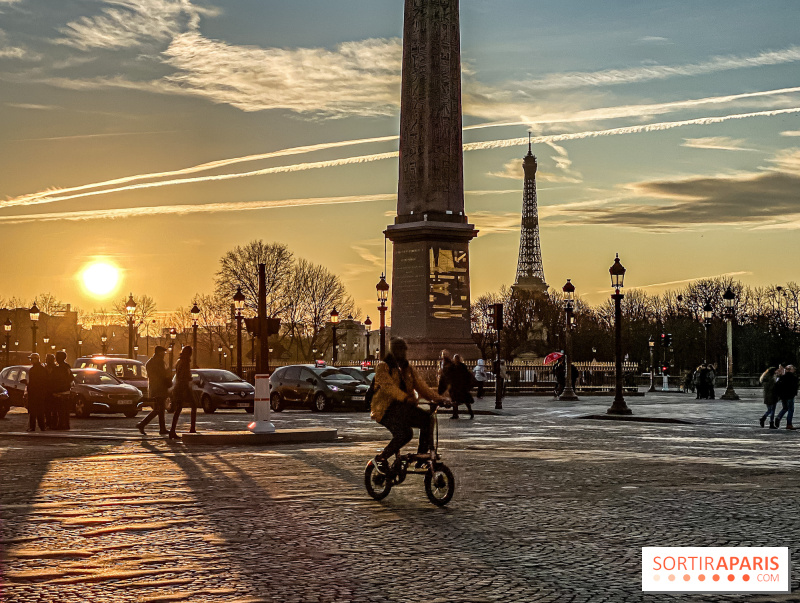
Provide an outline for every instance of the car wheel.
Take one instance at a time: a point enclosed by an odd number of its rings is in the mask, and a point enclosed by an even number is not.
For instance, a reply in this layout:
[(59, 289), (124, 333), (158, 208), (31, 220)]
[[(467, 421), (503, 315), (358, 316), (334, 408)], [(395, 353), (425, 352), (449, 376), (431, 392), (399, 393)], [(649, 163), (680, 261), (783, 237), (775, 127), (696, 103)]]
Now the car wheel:
[(127, 418), (132, 418), (136, 417), (138, 413), (138, 409), (134, 409), (130, 410), (125, 410), (123, 414)]
[(175, 411), (175, 406), (171, 398), (168, 397), (165, 401), (165, 411), (169, 413), (174, 413)]
[(281, 396), (278, 392), (273, 392), (270, 398), (270, 402), (271, 410), (275, 412), (282, 412), (284, 409), (284, 403)]
[(90, 412), (91, 406), (89, 402), (82, 397), (78, 397), (75, 404), (75, 416), (79, 418), (87, 418), (90, 416)]
[(327, 411), (329, 408), (329, 403), (324, 393), (321, 392), (316, 394), (313, 400), (312, 409), (313, 411), (318, 412)]
[(212, 414), (216, 411), (216, 407), (211, 400), (209, 396), (204, 394), (201, 399), (201, 403), (203, 410), (205, 414)]
[(0, 419), (4, 418), (10, 409), (10, 407), (8, 406), (2, 405), (4, 406), (0, 406)]

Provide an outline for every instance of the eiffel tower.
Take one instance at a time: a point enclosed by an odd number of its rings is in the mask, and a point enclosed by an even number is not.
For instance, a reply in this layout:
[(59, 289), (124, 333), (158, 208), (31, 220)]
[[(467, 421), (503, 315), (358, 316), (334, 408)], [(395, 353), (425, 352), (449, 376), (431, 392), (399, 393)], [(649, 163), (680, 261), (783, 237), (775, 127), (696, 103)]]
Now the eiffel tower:
[(516, 279), (511, 290), (535, 293), (545, 293), (548, 287), (545, 281), (540, 244), (536, 183), (537, 160), (532, 151), (529, 132), (529, 150), (527, 155), (523, 160), (524, 186), (520, 246)]

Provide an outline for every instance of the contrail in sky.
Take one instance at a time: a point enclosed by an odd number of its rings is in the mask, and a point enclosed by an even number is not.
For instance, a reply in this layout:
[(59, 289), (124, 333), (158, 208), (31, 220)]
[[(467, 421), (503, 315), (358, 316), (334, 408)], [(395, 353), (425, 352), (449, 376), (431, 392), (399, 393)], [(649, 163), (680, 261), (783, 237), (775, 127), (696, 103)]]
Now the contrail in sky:
[[(226, 180), (280, 173), (285, 173), (372, 162), (397, 157), (399, 152), (389, 152), (316, 162), (311, 162), (266, 168), (252, 171), (177, 179), (135, 184), (108, 189), (80, 192), (69, 195), (61, 194), (67, 190), (32, 194), (0, 202), (0, 208), (57, 202), (72, 199), (125, 191), (195, 183)], [(536, 144), (620, 135), (661, 131), (693, 125), (708, 125), (755, 117), (767, 117), (800, 112), (800, 107), (790, 108), (675, 121), (554, 135), (537, 136), (531, 140)], [(514, 138), (463, 144), (464, 151), (486, 150), (524, 145), (528, 143), (528, 138)], [(94, 188), (100, 185), (85, 185), (82, 189)], [(393, 137), (384, 137), (376, 140), (385, 140)], [(221, 160), (228, 163), (238, 160)]]

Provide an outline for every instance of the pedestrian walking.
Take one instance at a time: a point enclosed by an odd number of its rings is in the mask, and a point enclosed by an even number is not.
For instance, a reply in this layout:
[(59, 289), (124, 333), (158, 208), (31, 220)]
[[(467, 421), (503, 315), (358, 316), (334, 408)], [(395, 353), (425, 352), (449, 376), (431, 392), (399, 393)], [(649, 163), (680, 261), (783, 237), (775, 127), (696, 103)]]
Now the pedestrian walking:
[(483, 399), (485, 383), (488, 379), (488, 377), (484, 359), (478, 359), (477, 363), (473, 370), (474, 377), (477, 384), (477, 399)]
[(470, 414), (470, 419), (474, 419), (474, 413), (472, 409), (472, 404), (473, 400), (470, 392), (472, 384), (472, 375), (469, 370), (463, 362), (460, 355), (456, 354), (452, 360), (448, 357), (443, 356), (444, 366), (438, 385), (438, 394), (443, 395), (449, 391), (449, 396), (453, 404), (453, 413), (450, 419), (459, 419), (459, 404), (464, 404), (467, 408)]
[(33, 353), (28, 357), (32, 365), (28, 373), (28, 382), (26, 387), (29, 421), (28, 432), (35, 432), (37, 423), (41, 431), (46, 431), (45, 405), (49, 387), (47, 370), (40, 362), (40, 357), (38, 353)]
[(55, 408), (55, 429), (60, 430), (70, 430), (70, 415), (72, 404), (71, 390), (74, 379), (70, 366), (66, 361), (68, 355), (63, 351), (58, 351), (55, 355), (56, 364), (51, 373), (51, 383)]
[(716, 376), (716, 369), (714, 365), (709, 363), (707, 366), (709, 371), (706, 374), (706, 394), (708, 399), (715, 399), (715, 391), (714, 391)]
[(54, 353), (47, 353), (44, 366), (47, 373), (47, 390), (44, 408), (45, 420), (47, 429), (56, 430), (58, 426), (58, 402), (55, 396), (55, 385), (57, 364)]
[(775, 427), (779, 429), (781, 420), (786, 413), (787, 419), (786, 429), (794, 430), (792, 423), (794, 408), (794, 400), (798, 392), (798, 378), (796, 374), (796, 368), (792, 365), (787, 365), (782, 375), (779, 376), (776, 381), (776, 389), (777, 395), (782, 404), (782, 409), (775, 419)]
[(556, 381), (554, 393), (554, 398), (558, 398), (563, 392), (566, 386), (566, 364), (562, 356), (557, 362), (553, 369), (553, 373)]
[(696, 399), (707, 399), (707, 376), (708, 370), (705, 364), (700, 364), (695, 371), (694, 375), (696, 394)]
[(186, 405), (191, 405), (190, 433), (196, 433), (196, 419), (197, 405), (191, 390), (191, 369), (192, 347), (187, 345), (182, 348), (175, 369), (175, 382), (173, 389), (172, 397), (174, 402), (174, 411), (171, 429), (168, 435), (170, 439), (178, 439), (176, 432), (177, 423), (182, 410)]
[(769, 367), (761, 376), (759, 380), (762, 385), (764, 398), (764, 403), (767, 407), (766, 411), (759, 420), (762, 429), (765, 425), (766, 419), (770, 418), (769, 425), (770, 430), (776, 428), (774, 421), (776, 406), (778, 400), (777, 393), (775, 388), (776, 384), (776, 367)]
[(166, 348), (162, 346), (156, 346), (153, 355), (145, 365), (148, 377), (148, 394), (152, 402), (152, 410), (144, 419), (136, 424), (138, 430), (145, 436), (145, 428), (154, 418), (158, 416), (160, 436), (168, 434), (165, 423), (165, 404), (172, 381), (171, 372), (166, 366), (165, 361)]

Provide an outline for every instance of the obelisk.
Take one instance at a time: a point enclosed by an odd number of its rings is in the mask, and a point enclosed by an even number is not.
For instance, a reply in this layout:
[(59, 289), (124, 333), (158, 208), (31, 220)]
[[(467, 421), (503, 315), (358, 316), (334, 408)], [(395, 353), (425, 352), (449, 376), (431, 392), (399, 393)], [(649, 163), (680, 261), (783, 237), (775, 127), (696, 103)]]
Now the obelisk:
[(470, 310), (469, 241), (478, 234), (464, 212), (459, 0), (406, 0), (404, 22), (398, 200), (396, 221), (384, 232), (393, 244), (392, 303), (392, 335), (402, 337), (409, 343), (409, 358), (432, 359), (444, 348), (470, 358), (479, 355), (471, 336)]

